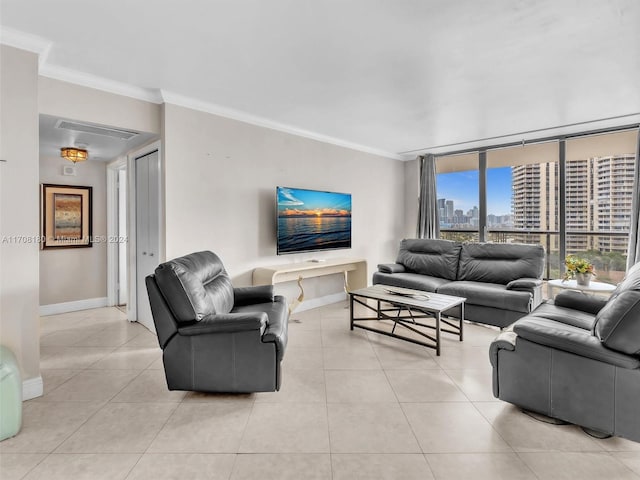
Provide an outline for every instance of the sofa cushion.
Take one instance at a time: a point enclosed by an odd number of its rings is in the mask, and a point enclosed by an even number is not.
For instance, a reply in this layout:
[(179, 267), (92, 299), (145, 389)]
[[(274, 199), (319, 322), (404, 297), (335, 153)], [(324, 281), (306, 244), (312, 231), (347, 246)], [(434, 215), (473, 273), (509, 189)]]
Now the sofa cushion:
[(483, 306), (526, 313), (530, 312), (532, 297), (531, 293), (511, 290), (507, 290), (505, 285), (496, 283), (475, 282), (467, 281), (456, 281), (444, 284), (437, 289), (437, 293), (461, 297), (465, 297), (468, 304)]
[(438, 277), (455, 281), (458, 267), (459, 256), (461, 245), (456, 242), (446, 240), (428, 239), (406, 239), (402, 240), (396, 262), (404, 265), (408, 271), (434, 277)]
[(399, 287), (407, 288), (432, 292), (436, 292), (437, 288), (449, 282), (450, 281), (442, 278), (414, 273), (396, 273), (392, 274), (377, 272), (375, 272), (373, 276), (373, 284), (381, 284)]
[(542, 278), (545, 254), (542, 245), (508, 244), (474, 243), (462, 244), (457, 275), (457, 280), (468, 281), (474, 281), (499, 284), (505, 285), (514, 280), (522, 278)]
[(187, 322), (201, 319), (207, 315), (223, 313), (229, 313), (233, 307), (234, 295), (231, 281), (218, 256), (211, 252), (203, 251), (184, 256), (159, 265), (155, 271), (156, 283), (173, 314), (178, 322)]
[(587, 330), (589, 333), (592, 329), (595, 321), (595, 314), (590, 313), (570, 308), (550, 302), (541, 304), (527, 317), (543, 318), (553, 320), (557, 322)]
[(626, 353), (630, 355), (640, 355), (640, 290), (627, 290), (621, 292), (610, 299), (597, 315), (594, 330), (595, 335), (601, 340), (604, 345), (611, 349)]

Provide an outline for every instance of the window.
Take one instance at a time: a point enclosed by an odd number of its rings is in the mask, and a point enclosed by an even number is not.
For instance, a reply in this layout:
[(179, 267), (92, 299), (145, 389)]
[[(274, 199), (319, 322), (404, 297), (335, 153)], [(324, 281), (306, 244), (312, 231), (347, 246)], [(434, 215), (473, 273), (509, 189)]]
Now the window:
[(440, 238), (461, 241), (479, 241), (479, 183), (478, 154), (475, 152), (462, 155), (456, 155), (436, 157), (437, 184), (439, 217), (441, 233)]
[[(486, 148), (479, 152), (445, 155), (436, 157), (438, 203), (442, 238), (461, 241), (472, 240), (500, 242), (539, 243), (545, 247), (547, 254), (546, 278), (558, 278), (564, 270), (562, 260), (566, 254), (576, 254), (588, 258), (595, 265), (599, 281), (615, 283), (620, 281), (625, 271), (632, 203), (636, 143), (638, 139), (638, 129), (629, 129), (514, 146)], [(560, 160), (560, 151), (564, 151), (564, 172)]]

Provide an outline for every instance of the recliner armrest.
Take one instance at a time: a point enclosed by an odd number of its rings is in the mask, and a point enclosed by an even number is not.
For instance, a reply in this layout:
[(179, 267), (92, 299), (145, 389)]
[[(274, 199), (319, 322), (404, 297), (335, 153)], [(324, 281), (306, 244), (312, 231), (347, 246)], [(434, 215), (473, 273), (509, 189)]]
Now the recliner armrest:
[(640, 360), (634, 357), (611, 350), (602, 345), (598, 338), (592, 335), (590, 331), (544, 318), (523, 318), (514, 323), (513, 330), (518, 336), (535, 343), (581, 356), (586, 357), (620, 367), (630, 369), (640, 368)]
[(565, 290), (555, 295), (554, 304), (558, 306), (572, 309), (582, 311), (587, 313), (596, 314), (604, 307), (608, 300), (603, 298), (599, 298), (592, 295), (587, 295), (581, 292), (570, 290)]
[(242, 312), (238, 313), (234, 313), (207, 315), (201, 320), (195, 323), (185, 326), (178, 327), (178, 335), (189, 336), (217, 333), (227, 333), (256, 330), (262, 335), (266, 329), (268, 317), (265, 312)]
[(542, 280), (535, 278), (521, 278), (514, 280), (510, 281), (506, 286), (506, 290), (526, 291), (533, 292), (533, 290), (537, 288), (542, 286)]
[(391, 274), (396, 273), (401, 273), (406, 272), (406, 269), (403, 264), (393, 263), (391, 264), (378, 264), (378, 271), (382, 273), (387, 273)]
[(259, 285), (261, 286), (241, 287), (233, 287), (234, 299), (234, 306), (249, 305), (259, 303), (273, 302), (274, 298), (274, 294), (273, 285)]

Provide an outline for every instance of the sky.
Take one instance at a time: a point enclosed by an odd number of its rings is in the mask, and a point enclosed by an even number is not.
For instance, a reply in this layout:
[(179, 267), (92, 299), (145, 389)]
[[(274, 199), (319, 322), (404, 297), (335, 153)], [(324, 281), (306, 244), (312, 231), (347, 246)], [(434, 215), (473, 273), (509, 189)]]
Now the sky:
[(351, 194), (317, 191), (282, 187), (278, 187), (278, 214), (288, 210), (298, 215), (319, 213), (327, 215), (343, 215), (351, 213)]
[[(465, 215), (469, 209), (479, 205), (479, 191), (478, 187), (479, 171), (470, 171), (441, 174), (437, 175), (437, 198), (443, 198), (454, 201), (454, 209), (462, 209)], [(502, 215), (511, 214), (511, 197), (512, 189), (511, 167), (487, 168), (487, 214)]]

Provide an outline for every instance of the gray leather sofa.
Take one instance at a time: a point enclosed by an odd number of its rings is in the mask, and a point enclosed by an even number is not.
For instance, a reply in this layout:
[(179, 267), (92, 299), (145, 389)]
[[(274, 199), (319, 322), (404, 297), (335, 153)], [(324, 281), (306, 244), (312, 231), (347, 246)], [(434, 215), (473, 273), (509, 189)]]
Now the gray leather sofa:
[(466, 298), (465, 309), (465, 319), (501, 327), (505, 327), (535, 309), (542, 301), (542, 279), (545, 255), (543, 247), (539, 245), (476, 243), (463, 243), (433, 239), (406, 239), (401, 242), (396, 264), (378, 264), (378, 271), (373, 274), (373, 283), (409, 288), (457, 296)]
[(146, 284), (159, 343), (163, 351), (163, 359), (168, 389), (210, 392), (254, 392), (279, 390), (281, 380), (281, 362), (287, 345), (288, 309), (284, 296), (274, 296), (272, 286), (234, 288), (221, 260), (212, 252), (204, 251), (181, 257), (159, 265), (154, 274), (146, 277)]
[(633, 266), (608, 300), (589, 296), (576, 291), (564, 291), (557, 295), (554, 302), (547, 302), (503, 332), (495, 339), (490, 348), (490, 360), (493, 367), (493, 392), (496, 397), (531, 411), (578, 425), (601, 434), (622, 436), (640, 442), (640, 263)]

